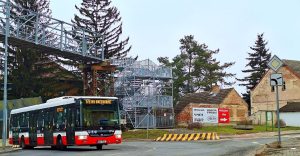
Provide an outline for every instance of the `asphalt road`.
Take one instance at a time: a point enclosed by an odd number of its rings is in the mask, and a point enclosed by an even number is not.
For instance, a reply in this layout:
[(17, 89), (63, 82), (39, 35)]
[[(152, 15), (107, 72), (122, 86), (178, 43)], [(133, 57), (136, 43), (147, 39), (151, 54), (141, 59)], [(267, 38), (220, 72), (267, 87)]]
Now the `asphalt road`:
[[(104, 146), (102, 151), (97, 150), (93, 147), (68, 147), (68, 149), (64, 151), (51, 150), (49, 147), (42, 147), (36, 148), (32, 150), (22, 150), (10, 153), (2, 154), (4, 156), (64, 156), (124, 156), (139, 156), (141, 155), (146, 156), (165, 155), (184, 156), (197, 155), (214, 156), (225, 155), (232, 156), (237, 155), (235, 156), (245, 155), (251, 151), (255, 150), (259, 146), (276, 141), (276, 138), (271, 138), (242, 139), (223, 140), (215, 141), (208, 141), (186, 142), (124, 142), (120, 145), (112, 145)], [(286, 140), (288, 136), (282, 138)]]

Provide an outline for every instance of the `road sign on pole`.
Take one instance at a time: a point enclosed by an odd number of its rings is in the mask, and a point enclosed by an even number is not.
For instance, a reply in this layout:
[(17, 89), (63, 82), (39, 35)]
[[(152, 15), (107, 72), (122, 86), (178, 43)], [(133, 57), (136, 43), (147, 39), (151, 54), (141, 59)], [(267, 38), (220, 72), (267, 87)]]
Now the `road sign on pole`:
[(267, 64), (269, 68), (276, 72), (278, 71), (281, 66), (282, 68), (283, 63), (275, 54), (271, 59), (268, 64)]
[(283, 79), (282, 75), (277, 73), (277, 72), (283, 65), (283, 63), (275, 54), (271, 59), (269, 63), (268, 64), (269, 68), (273, 70), (276, 74), (272, 74), (270, 77), (270, 82), (271, 86), (275, 86), (276, 90), (276, 95), (277, 113), (277, 117), (278, 135), (278, 144), (281, 145), (281, 141), (280, 126), (280, 122), (279, 105), (279, 94), (278, 87), (280, 84), (283, 85)]
[(281, 73), (274, 73), (276, 74), (271, 74), (270, 79), (270, 85), (273, 86), (277, 86), (275, 85), (279, 86), (282, 86), (283, 84), (283, 77)]

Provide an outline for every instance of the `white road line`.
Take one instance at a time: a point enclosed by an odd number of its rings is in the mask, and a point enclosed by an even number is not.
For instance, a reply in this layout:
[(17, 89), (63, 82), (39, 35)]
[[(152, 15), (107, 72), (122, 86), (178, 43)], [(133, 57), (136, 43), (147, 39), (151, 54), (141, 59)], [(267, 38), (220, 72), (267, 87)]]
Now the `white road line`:
[(251, 142), (254, 144), (265, 145), (257, 142)]

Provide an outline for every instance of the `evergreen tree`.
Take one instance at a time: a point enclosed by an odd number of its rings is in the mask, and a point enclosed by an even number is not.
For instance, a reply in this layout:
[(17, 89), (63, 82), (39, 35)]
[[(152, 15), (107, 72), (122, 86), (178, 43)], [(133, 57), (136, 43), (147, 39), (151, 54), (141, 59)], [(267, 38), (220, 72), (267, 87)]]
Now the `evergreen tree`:
[(250, 102), (251, 104), (250, 97), (250, 90), (252, 90), (257, 84), (264, 75), (268, 68), (268, 66), (267, 65), (271, 57), (271, 54), (266, 46), (269, 43), (263, 39), (264, 35), (263, 33), (257, 35), (257, 39), (255, 42), (254, 46), (250, 47), (250, 48), (253, 52), (248, 53), (249, 57), (245, 59), (249, 61), (245, 67), (249, 67), (249, 69), (243, 70), (241, 71), (248, 74), (248, 76), (247, 76), (242, 79), (236, 79), (242, 82), (240, 85), (242, 86), (246, 86), (247, 92), (243, 94), (243, 97), (248, 104), (250, 109)]
[[(122, 26), (120, 14), (116, 7), (111, 6), (111, 0), (83, 0), (80, 7), (75, 6), (78, 11), (79, 11), (80, 15), (75, 15), (74, 20), (71, 22), (77, 26), (73, 29), (82, 28), (92, 31), (97, 32), (97, 34), (90, 33), (89, 35), (93, 37), (93, 43), (100, 41), (96, 46), (104, 45), (104, 55), (106, 59), (113, 57), (121, 58), (126, 56), (129, 51), (130, 51), (131, 47), (125, 48), (129, 40), (128, 36), (124, 41), (120, 41), (120, 36), (122, 33)], [(101, 36), (104, 36), (104, 40), (101, 39)]]
[(218, 54), (219, 50), (209, 50), (205, 44), (200, 44), (195, 40), (193, 35), (189, 35), (180, 40), (181, 46), (180, 45), (181, 54), (180, 54), (173, 58), (172, 62), (169, 62), (167, 57), (159, 57), (158, 61), (162, 64), (173, 68), (173, 76), (174, 82), (173, 86), (174, 90), (174, 104), (183, 96), (188, 93), (192, 93), (200, 91), (208, 91), (212, 89), (213, 84), (220, 83), (231, 86), (232, 82), (226, 81), (226, 78), (234, 77), (234, 74), (225, 72), (225, 70), (233, 65), (235, 63), (231, 62), (222, 64), (213, 57), (214, 54)]
[[(42, 89), (49, 87), (51, 87), (46, 84), (52, 83), (51, 79), (42, 76), (48, 72), (52, 73), (54, 69), (48, 68), (39, 67), (40, 64), (36, 63), (42, 62), (49, 59), (47, 54), (43, 53), (39, 53), (32, 48), (27, 48), (10, 45), (9, 69), (10, 71), (9, 80), (14, 84), (14, 88), (11, 92), (13, 98), (19, 98), (37, 96), (43, 96)], [(11, 18), (19, 16), (29, 15), (31, 13), (28, 10), (42, 14), (47, 16), (51, 16), (51, 11), (49, 8), (49, 0), (15, 0), (11, 2), (16, 6), (11, 11)], [(26, 24), (21, 28), (20, 35), (25, 35), (25, 33), (34, 33), (34, 22), (26, 22)], [(41, 16), (38, 18), (40, 24), (47, 24), (49, 21), (45, 17)], [(36, 21), (36, 17), (31, 17), (26, 18), (20, 18), (20, 23), (23, 23), (29, 18), (33, 21)]]

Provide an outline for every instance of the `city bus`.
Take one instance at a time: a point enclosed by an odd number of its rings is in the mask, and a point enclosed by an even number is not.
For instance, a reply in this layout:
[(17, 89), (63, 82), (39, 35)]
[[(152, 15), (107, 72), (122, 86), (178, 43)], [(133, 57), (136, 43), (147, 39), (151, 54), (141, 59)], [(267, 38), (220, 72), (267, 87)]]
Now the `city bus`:
[(64, 149), (68, 146), (94, 146), (101, 151), (103, 145), (114, 144), (120, 144), (122, 141), (120, 123), (120, 116), (118, 99), (116, 97), (78, 96), (65, 96), (48, 100), (46, 103), (21, 108), (12, 110), (10, 114), (10, 119), (9, 123), (10, 127), (9, 132), (9, 143), (13, 145), (19, 146), (24, 149), (39, 146), (50, 146), (54, 149)]

